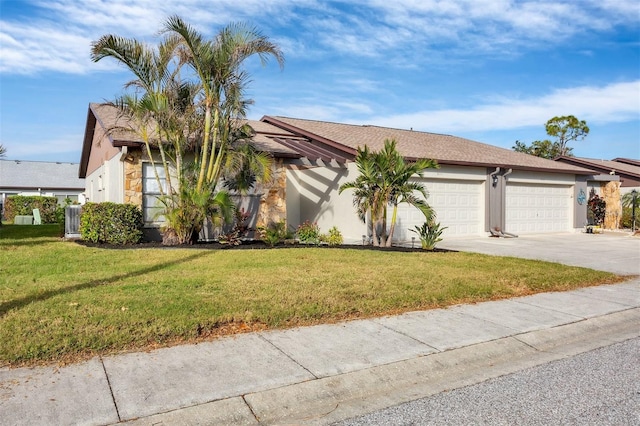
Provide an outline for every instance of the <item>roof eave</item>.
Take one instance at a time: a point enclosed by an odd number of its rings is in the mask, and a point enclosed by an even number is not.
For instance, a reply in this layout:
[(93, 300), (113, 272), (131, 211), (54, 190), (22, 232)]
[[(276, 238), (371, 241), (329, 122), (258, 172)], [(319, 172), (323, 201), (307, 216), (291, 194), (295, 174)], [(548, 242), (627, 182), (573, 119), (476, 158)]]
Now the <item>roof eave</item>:
[(94, 135), (96, 122), (96, 118), (95, 114), (92, 109), (90, 104), (88, 108), (83, 144), (80, 161), (79, 170), (79, 178), (86, 178), (86, 175), (88, 164), (92, 143)]

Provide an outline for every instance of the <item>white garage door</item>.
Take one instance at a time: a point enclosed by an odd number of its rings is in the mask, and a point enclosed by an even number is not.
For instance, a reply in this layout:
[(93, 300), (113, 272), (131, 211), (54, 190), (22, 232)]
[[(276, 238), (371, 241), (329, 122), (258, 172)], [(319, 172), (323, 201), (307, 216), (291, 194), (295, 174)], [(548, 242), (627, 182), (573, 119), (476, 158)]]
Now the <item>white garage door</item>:
[[(483, 182), (460, 180), (432, 180), (428, 181), (422, 180), (429, 193), (427, 202), (436, 212), (436, 218), (442, 227), (446, 226), (443, 236), (480, 234), (483, 230), (484, 210), (484, 201)], [(418, 241), (417, 235), (409, 230), (424, 223), (425, 219), (423, 214), (413, 207), (407, 204), (399, 204), (398, 209), (398, 217), (394, 234), (394, 241), (411, 241), (411, 237), (415, 236)]]
[(512, 233), (528, 233), (563, 232), (572, 229), (571, 186), (512, 183), (508, 183), (506, 187), (506, 215), (505, 230)]

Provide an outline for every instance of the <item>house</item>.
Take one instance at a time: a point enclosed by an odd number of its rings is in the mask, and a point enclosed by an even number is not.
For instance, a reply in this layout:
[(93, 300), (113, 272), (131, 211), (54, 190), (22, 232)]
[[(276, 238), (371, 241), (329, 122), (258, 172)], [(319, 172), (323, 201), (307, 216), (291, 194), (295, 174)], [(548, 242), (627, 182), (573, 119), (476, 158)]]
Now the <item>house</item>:
[(581, 167), (586, 167), (599, 173), (603, 176), (614, 176), (619, 177), (619, 180), (606, 181), (597, 178), (588, 182), (588, 186), (589, 192), (593, 191), (604, 199), (607, 204), (604, 227), (606, 228), (615, 229), (619, 227), (620, 220), (622, 216), (622, 212), (621, 197), (625, 194), (634, 190), (640, 192), (640, 160), (625, 158), (616, 158), (612, 160), (604, 160), (588, 158), (562, 156), (555, 159), (556, 161)]
[[(80, 177), (86, 180), (86, 200), (92, 202), (101, 202), (132, 203), (142, 208), (147, 238), (158, 238), (158, 228), (163, 224), (158, 218), (158, 189), (153, 168), (142, 141), (134, 132), (123, 130), (130, 126), (126, 119), (120, 117), (115, 107), (103, 104), (91, 103), (88, 109), (81, 158), (78, 171)], [(238, 201), (242, 206), (255, 213), (250, 225), (255, 228), (286, 219), (287, 204), (285, 197), (287, 170), (292, 167), (302, 166), (338, 155), (320, 148), (306, 147), (307, 140), (280, 128), (271, 125), (265, 122), (248, 120), (256, 133), (253, 139), (254, 144), (261, 150), (271, 153), (275, 160), (275, 170), (273, 183), (268, 186), (258, 185), (251, 194)], [(157, 167), (159, 174), (164, 175), (164, 171)], [(347, 159), (340, 159), (344, 165)], [(336, 159), (332, 158), (333, 163), (337, 165)], [(275, 142), (282, 139), (283, 143)]]
[[(358, 147), (366, 145), (378, 151), (386, 139), (396, 139), (398, 151), (408, 159), (429, 158), (437, 160), (441, 168), (426, 171), (420, 180), (429, 191), (428, 203), (436, 210), (438, 222), (447, 227), (444, 237), (486, 235), (490, 229), (496, 228), (513, 233), (569, 232), (583, 227), (586, 222), (586, 200), (587, 182), (601, 177), (590, 168), (543, 159), (454, 136), (372, 126), (364, 126), (282, 117), (264, 116), (261, 120), (248, 122), (257, 131), (253, 141), (259, 148), (272, 154), (276, 164), (276, 180), (267, 187), (259, 187), (251, 196), (253, 200), (251, 211), (255, 213), (255, 225), (259, 226), (285, 219), (291, 229), (307, 220), (316, 221), (324, 233), (333, 226), (338, 227), (347, 242), (356, 243), (368, 236), (368, 226), (357, 219), (350, 191), (338, 194), (340, 185), (357, 177), (357, 168), (353, 161)], [(147, 227), (158, 226), (152, 214), (155, 196), (149, 160), (142, 150), (142, 142), (133, 135), (107, 131), (118, 120), (114, 108), (93, 103), (89, 107), (79, 175), (86, 178), (88, 200), (133, 203), (142, 206)], [(411, 206), (401, 205), (394, 239), (399, 243), (412, 240), (409, 229), (422, 224), (424, 217)], [(607, 175), (603, 179), (618, 180), (617, 176)]]
[(62, 206), (67, 198), (74, 202), (84, 203), (85, 180), (78, 177), (77, 172), (79, 163), (50, 162), (11, 160), (0, 160), (0, 212), (4, 213), (4, 207), (7, 197), (14, 195), (22, 195), (29, 196), (36, 195), (56, 197)]
[[(373, 150), (381, 149), (385, 139), (396, 139), (398, 151), (408, 159), (429, 158), (437, 160), (441, 168), (424, 171), (421, 181), (429, 191), (428, 203), (436, 210), (438, 222), (447, 227), (443, 236), (448, 237), (486, 234), (490, 229), (497, 228), (515, 234), (571, 231), (583, 227), (586, 221), (586, 204), (580, 195), (586, 193), (588, 180), (596, 179), (594, 171), (588, 168), (560, 163), (454, 136), (366, 125), (364, 126), (280, 117), (265, 116), (261, 120), (308, 139), (316, 145), (330, 147), (352, 159), (358, 146), (368, 145)], [(348, 236), (353, 240), (367, 233), (366, 227), (357, 221), (348, 193), (339, 196), (337, 189), (342, 183), (354, 179), (357, 174), (355, 164), (347, 163), (347, 170), (324, 167), (291, 170), (287, 189), (288, 223), (297, 223), (308, 218), (317, 220), (322, 230), (335, 224), (342, 230), (352, 230)], [(411, 229), (425, 220), (415, 208), (404, 204), (400, 209), (395, 238), (400, 241), (410, 241)], [(616, 179), (607, 175), (604, 179)]]

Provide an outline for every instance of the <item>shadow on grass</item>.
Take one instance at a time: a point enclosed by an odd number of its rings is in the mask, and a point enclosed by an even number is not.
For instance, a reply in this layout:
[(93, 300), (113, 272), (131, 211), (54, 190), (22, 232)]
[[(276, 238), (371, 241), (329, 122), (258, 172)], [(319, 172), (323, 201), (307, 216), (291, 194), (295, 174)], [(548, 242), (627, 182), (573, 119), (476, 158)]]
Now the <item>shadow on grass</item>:
[[(9, 249), (11, 247), (29, 247), (38, 246), (44, 244), (51, 243), (51, 237), (36, 237), (32, 238), (27, 238), (18, 240), (4, 241), (0, 240), (0, 249), (5, 250)], [(60, 238), (59, 236), (55, 238)]]
[(110, 284), (126, 278), (130, 278), (161, 270), (171, 266), (191, 261), (209, 254), (211, 252), (201, 252), (184, 258), (169, 262), (156, 265), (133, 272), (114, 276), (109, 278), (89, 281), (71, 286), (48, 291), (35, 295), (31, 295), (0, 304), (0, 317), (4, 316), (6, 313), (15, 308), (19, 309), (30, 304), (30, 303), (43, 301), (61, 294), (70, 293), (81, 290), (98, 287)]
[(24, 240), (36, 238), (53, 238), (60, 237), (64, 230), (60, 228), (59, 224), (27, 225), (12, 225), (3, 224), (0, 228), (0, 241), (7, 240)]

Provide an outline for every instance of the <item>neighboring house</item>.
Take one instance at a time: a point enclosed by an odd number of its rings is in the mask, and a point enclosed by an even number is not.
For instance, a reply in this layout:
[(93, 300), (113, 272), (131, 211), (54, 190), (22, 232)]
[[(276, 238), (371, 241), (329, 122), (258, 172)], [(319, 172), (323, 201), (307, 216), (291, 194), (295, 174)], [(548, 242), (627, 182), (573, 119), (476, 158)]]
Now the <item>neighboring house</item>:
[[(583, 227), (586, 221), (586, 203), (582, 196), (587, 192), (587, 182), (597, 178), (591, 169), (544, 159), (453, 136), (371, 126), (360, 126), (290, 118), (265, 116), (259, 121), (249, 121), (256, 132), (254, 142), (259, 148), (272, 154), (276, 161), (276, 178), (271, 186), (257, 188), (250, 211), (255, 213), (254, 225), (261, 226), (284, 219), (292, 230), (306, 220), (316, 221), (323, 232), (336, 225), (349, 243), (360, 242), (370, 231), (356, 216), (351, 190), (338, 195), (338, 189), (342, 183), (356, 179), (357, 169), (353, 161), (358, 147), (367, 145), (374, 150), (380, 150), (386, 138), (398, 140), (397, 148), (407, 159), (430, 158), (437, 160), (441, 168), (426, 171), (421, 181), (429, 191), (428, 203), (436, 210), (438, 222), (447, 227), (444, 237), (482, 235), (494, 227), (515, 234), (571, 231)], [(86, 177), (88, 201), (111, 201), (137, 204), (144, 210), (147, 227), (159, 226), (152, 213), (155, 205), (153, 174), (147, 156), (143, 153), (141, 141), (131, 134), (107, 134), (118, 120), (113, 108), (92, 103), (89, 108), (79, 176)], [(424, 218), (413, 206), (401, 205), (394, 239), (398, 242), (412, 241), (409, 229), (424, 222)], [(619, 179), (608, 175), (604, 179)]]
[(617, 177), (620, 180), (604, 181), (601, 179), (595, 179), (588, 182), (589, 193), (593, 189), (599, 196), (603, 197), (607, 205), (605, 216), (605, 228), (615, 229), (619, 227), (619, 223), (622, 216), (621, 196), (633, 190), (640, 191), (640, 160), (624, 158), (616, 158), (612, 160), (604, 160), (576, 157), (561, 156), (554, 160), (567, 164), (589, 168), (605, 176)]
[(65, 199), (69, 198), (74, 202), (84, 203), (85, 180), (78, 177), (77, 171), (79, 164), (75, 163), (29, 161), (15, 160), (0, 160), (0, 211), (3, 212), (7, 197), (14, 195), (37, 195), (58, 197), (58, 204), (64, 204)]

